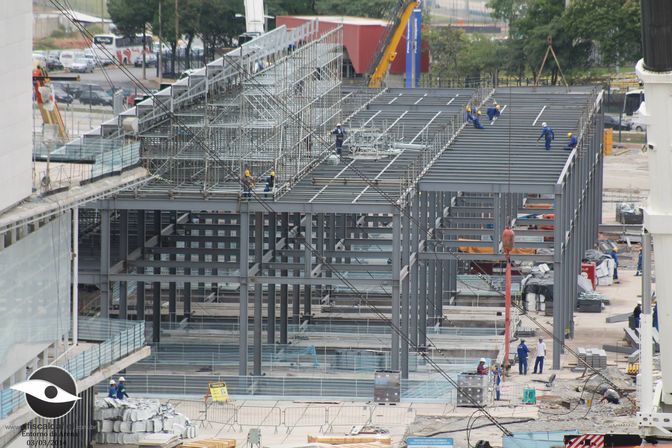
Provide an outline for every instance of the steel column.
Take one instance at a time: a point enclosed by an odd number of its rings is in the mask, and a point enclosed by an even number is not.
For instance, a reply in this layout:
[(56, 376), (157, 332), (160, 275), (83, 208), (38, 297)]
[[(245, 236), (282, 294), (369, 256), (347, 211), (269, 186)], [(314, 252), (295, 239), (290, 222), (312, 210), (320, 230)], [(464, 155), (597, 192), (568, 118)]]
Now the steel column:
[[(253, 373), (256, 377), (261, 375), (262, 341), (262, 284), (256, 283), (254, 289), (255, 296), (254, 299), (254, 348)], [(255, 262), (259, 267), (260, 273), (262, 269), (262, 262), (264, 243), (264, 215), (260, 212), (255, 212), (255, 232), (254, 236)]]
[[(409, 329), (409, 292), (410, 288), (409, 281), (409, 273), (408, 270), (401, 284), (401, 295), (400, 299), (401, 311), (401, 374), (403, 379), (408, 379), (409, 345), (408, 337)], [(409, 210), (402, 210), (403, 214), (401, 218), (403, 237), (402, 241), (401, 266), (405, 266), (410, 270), (410, 221), (408, 215)]]
[[(272, 283), (268, 285), (267, 312), (267, 340), (268, 344), (275, 344), (275, 331), (276, 309), (276, 285)], [(269, 235), (268, 239), (269, 243), (269, 251), (272, 251), (272, 261), (275, 261), (276, 256), (275, 252), (276, 248), (276, 233), (277, 225), (275, 213), (269, 213)], [(268, 276), (274, 276), (276, 272), (275, 269), (268, 269)]]
[[(144, 260), (145, 256), (146, 230), (145, 210), (137, 210), (137, 225), (138, 245), (141, 252), (140, 259)], [(145, 320), (145, 281), (138, 281), (136, 284), (136, 320)], [(138, 274), (144, 274), (145, 271), (144, 267), (138, 267), (137, 270)]]
[[(126, 265), (129, 251), (128, 236), (128, 210), (120, 210), (119, 213), (120, 235), (120, 241), (119, 245), (120, 253), (120, 258), (124, 263), (124, 268), (128, 268)], [(127, 300), (128, 284), (124, 281), (119, 281), (119, 319), (128, 319), (128, 305)]]
[(410, 226), (411, 228), (410, 253), (415, 255), (415, 262), (411, 268), (410, 289), (410, 334), (409, 332), (410, 342), (414, 351), (417, 350), (418, 338), (418, 300), (419, 286), (418, 282), (419, 272), (418, 249), (420, 228), (422, 225), (419, 215), (419, 191), (415, 190), (411, 200), (411, 217)]
[(100, 214), (101, 223), (100, 230), (100, 246), (101, 250), (100, 257), (100, 317), (105, 319), (109, 317), (110, 298), (110, 285), (109, 281), (110, 261), (110, 209), (101, 209)]
[(391, 368), (394, 370), (400, 370), (400, 337), (398, 332), (400, 331), (400, 281), (401, 259), (401, 219), (399, 213), (395, 212), (393, 215), (393, 229), (392, 252), (392, 323), (391, 346)]
[[(280, 344), (288, 344), (288, 284), (281, 284), (280, 291)], [(289, 247), (289, 213), (282, 213), (281, 237), (285, 242), (285, 246)], [(281, 277), (288, 277), (288, 270), (284, 269), (280, 271)], [(282, 255), (281, 260), (284, 264), (288, 262), (288, 257)]]
[(554, 262), (553, 267), (554, 275), (553, 298), (553, 359), (552, 368), (558, 371), (561, 367), (561, 361), (562, 345), (564, 342), (564, 336), (563, 317), (564, 313), (563, 268), (563, 242), (564, 238), (563, 199), (563, 195), (559, 193), (555, 195), (554, 207), (555, 205), (554, 256)]
[(239, 376), (247, 376), (248, 358), (248, 293), (249, 251), (249, 215), (247, 210), (241, 211), (240, 216), (240, 228), (239, 232), (240, 238), (240, 300), (240, 316), (239, 324), (240, 330), (239, 369)]
[[(418, 313), (418, 346), (424, 348), (427, 344), (426, 336), (427, 332), (427, 280), (428, 262), (424, 261), (420, 261), (418, 256), (417, 264), (419, 264), (419, 275), (418, 284), (419, 288)], [(420, 238), (424, 243), (425, 250), (427, 250), (427, 242), (428, 238), (427, 234), (428, 224), (427, 212), (428, 200), (428, 193), (417, 191), (420, 198), (420, 215), (418, 221), (420, 225)]]
[[(312, 214), (305, 214), (304, 255), (304, 277), (310, 278), (312, 269), (312, 249), (313, 231)], [(304, 286), (304, 318), (310, 320), (312, 312), (311, 309), (312, 291), (312, 287), (309, 283)]]
[[(292, 323), (296, 325), (300, 324), (300, 284), (293, 285), (292, 315)], [(301, 217), (300, 213), (294, 213), (294, 249), (298, 251), (301, 250), (300, 236), (301, 224)], [(302, 258), (298, 255), (294, 257), (294, 263), (299, 264)], [(294, 277), (300, 277), (300, 270), (294, 270), (293, 273)]]

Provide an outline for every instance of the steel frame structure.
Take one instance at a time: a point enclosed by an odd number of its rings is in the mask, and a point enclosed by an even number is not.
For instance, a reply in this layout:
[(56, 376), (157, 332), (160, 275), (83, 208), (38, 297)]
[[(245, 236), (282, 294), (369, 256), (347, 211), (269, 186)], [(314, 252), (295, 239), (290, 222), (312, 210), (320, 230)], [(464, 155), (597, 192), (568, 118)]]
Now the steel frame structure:
[[(572, 336), (576, 283), (582, 252), (593, 245), (601, 217), (602, 153), (601, 94), (589, 90), (517, 89), (427, 89), (351, 92), (338, 99), (339, 83), (325, 85), (315, 71), (326, 69), (328, 81), (339, 80), (340, 57), (333, 42), (314, 34), (295, 50), (276, 45), (277, 53), (265, 52), (269, 67), (243, 75), (232, 70), (225, 90), (228, 112), (211, 112), (220, 106), (208, 102), (210, 68), (203, 75), (205, 86), (189, 78), (178, 98), (166, 100), (175, 116), (149, 111), (140, 113), (143, 162), (155, 176), (148, 184), (89, 205), (99, 211), (99, 226), (93, 226), (89, 258), (80, 262), (79, 283), (100, 285), (100, 312), (105, 317), (113, 308), (121, 317), (152, 318), (154, 342), (161, 341), (161, 320), (175, 323), (199, 313), (198, 304), (216, 298), (234, 307), (213, 318), (240, 322), (240, 375), (262, 375), (262, 344), (287, 343), (288, 324), (344, 318), (329, 311), (329, 303), (366, 303), (366, 294), (382, 300), (384, 312), (399, 331), (391, 334), (390, 365), (408, 379), (409, 353), (430, 347), (427, 326), (439, 325), (457, 292), (457, 274), (474, 262), (502, 262), (500, 234), (505, 225), (513, 225), (519, 234), (538, 238), (517, 244), (530, 252), (511, 255), (515, 262), (551, 262), (555, 270), (553, 367), (558, 368), (566, 326)], [(320, 142), (337, 117), (347, 125), (353, 145), (362, 133), (379, 128), (380, 141), (393, 134), (392, 151), (384, 145), (374, 157), (348, 154), (335, 164), (326, 142), (308, 160), (301, 143), (307, 135)], [(279, 166), (282, 188), (256, 201), (242, 195), (238, 177), (245, 163), (258, 173)], [(217, 123), (239, 122), (240, 145), (218, 147), (207, 177), (203, 163), (212, 154), (182, 141), (183, 122), (209, 145), (217, 145)], [(579, 134), (579, 145), (571, 152), (556, 148), (548, 154), (535, 141), (540, 120), (550, 121), (559, 136), (570, 130)], [(464, 107), (468, 104), (488, 106), (494, 97), (507, 106), (501, 118), (484, 130), (473, 129), (465, 122)], [(311, 94), (291, 105), (288, 100), (302, 79), (310, 86)], [(552, 221), (522, 215), (539, 213), (534, 204), (551, 202)], [(244, 137), (257, 133), (268, 139), (268, 145), (243, 143)], [(488, 247), (486, 253), (464, 252), (464, 247)], [(251, 370), (248, 361), (248, 327), (252, 334)], [(553, 230), (534, 230), (534, 226), (551, 225)], [(185, 172), (198, 180), (185, 183)], [(289, 80), (275, 84), (285, 72)], [(291, 139), (283, 130), (294, 129)], [(291, 116), (299, 120), (290, 127)]]

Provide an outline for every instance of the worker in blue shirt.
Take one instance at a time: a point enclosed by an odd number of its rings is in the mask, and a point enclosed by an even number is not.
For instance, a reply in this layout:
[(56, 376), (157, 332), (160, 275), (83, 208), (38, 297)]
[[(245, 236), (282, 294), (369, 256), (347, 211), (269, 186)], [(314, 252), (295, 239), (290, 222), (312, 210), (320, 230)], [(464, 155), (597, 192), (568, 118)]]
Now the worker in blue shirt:
[(117, 398), (117, 390), (116, 383), (112, 378), (109, 383), (108, 394), (108, 398)]
[(347, 132), (342, 126), (339, 122), (336, 127), (332, 132), (332, 135), (335, 135), (336, 141), (335, 139), (336, 153), (340, 156), (342, 152), (342, 148)]
[(519, 368), (519, 374), (523, 375), (527, 375), (528, 364), (527, 361), (529, 350), (525, 343), (525, 340), (521, 340), (521, 341), (517, 348), (517, 352)]
[(484, 129), (484, 127), (481, 123), (480, 120), (481, 112), (479, 111), (477, 111), (475, 115), (472, 115), (473, 119), (473, 124), (474, 128), (479, 129)]
[(472, 115), (472, 109), (470, 104), (467, 104), (466, 108), (465, 109), (465, 118), (467, 122), (468, 123), (472, 123), (474, 118), (474, 115)]
[(491, 126), (492, 125), (495, 119), (500, 117), (500, 105), (496, 104), (492, 107), (487, 108), (486, 113), (490, 122)]
[(573, 133), (569, 132), (567, 135), (569, 139), (570, 139), (568, 143), (565, 147), (564, 149), (566, 150), (570, 150), (574, 149), (577, 145), (578, 141), (576, 137), (576, 136), (573, 135)]
[(116, 394), (116, 398), (120, 400), (123, 400), (124, 398), (128, 398), (128, 394), (126, 392), (125, 383), (125, 379), (123, 376), (119, 378), (119, 383), (117, 387)]
[(618, 252), (618, 247), (614, 248), (608, 253), (614, 261), (614, 270), (613, 277), (614, 283), (620, 283), (618, 275), (619, 259), (617, 252)]
[(551, 147), (551, 141), (554, 140), (554, 133), (553, 129), (548, 126), (546, 122), (542, 122), (542, 128), (541, 135), (538, 137), (537, 142), (542, 138), (546, 139), (545, 140), (545, 149), (550, 151)]
[(499, 401), (501, 398), (501, 386), (503, 371), (499, 364), (494, 364), (492, 371), (495, 388), (495, 400)]

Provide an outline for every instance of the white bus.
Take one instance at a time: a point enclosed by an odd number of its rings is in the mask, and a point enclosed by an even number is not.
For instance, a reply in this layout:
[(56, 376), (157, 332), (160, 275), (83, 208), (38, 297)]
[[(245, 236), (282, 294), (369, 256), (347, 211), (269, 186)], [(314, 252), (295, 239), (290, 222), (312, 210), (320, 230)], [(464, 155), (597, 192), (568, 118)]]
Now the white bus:
[[(120, 64), (132, 64), (135, 57), (143, 54), (143, 48), (145, 52), (151, 52), (152, 46), (152, 35), (146, 35), (145, 45), (143, 46), (143, 38), (141, 34), (131, 37), (118, 36), (110, 34), (100, 34), (94, 36), (93, 43), (94, 41), (93, 50), (96, 58), (103, 63), (107, 61), (111, 61), (111, 54)], [(104, 46), (105, 50), (100, 49)]]

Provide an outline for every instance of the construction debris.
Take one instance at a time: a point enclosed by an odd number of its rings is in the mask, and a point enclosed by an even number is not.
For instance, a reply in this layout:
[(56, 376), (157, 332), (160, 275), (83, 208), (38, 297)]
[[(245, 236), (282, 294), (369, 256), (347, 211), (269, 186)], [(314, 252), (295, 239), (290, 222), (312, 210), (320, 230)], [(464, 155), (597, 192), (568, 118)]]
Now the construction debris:
[(209, 439), (205, 439), (190, 441), (182, 443), (181, 447), (184, 448), (236, 448), (236, 439), (229, 439), (211, 438)]
[(159, 400), (137, 399), (118, 400), (110, 398), (96, 399), (94, 406), (94, 418), (97, 430), (96, 439), (98, 443), (117, 444), (129, 444), (152, 443), (156, 440), (162, 444), (171, 442), (174, 437), (176, 441), (182, 438), (192, 438), (196, 436), (196, 427), (192, 425), (187, 417), (175, 411), (171, 404), (160, 404)]
[(319, 436), (308, 435), (306, 440), (310, 443), (322, 443), (341, 446), (344, 445), (370, 443), (378, 443), (384, 445), (391, 445), (392, 440), (390, 435), (378, 434), (372, 435), (366, 434), (368, 435), (357, 434), (359, 435), (317, 435)]

